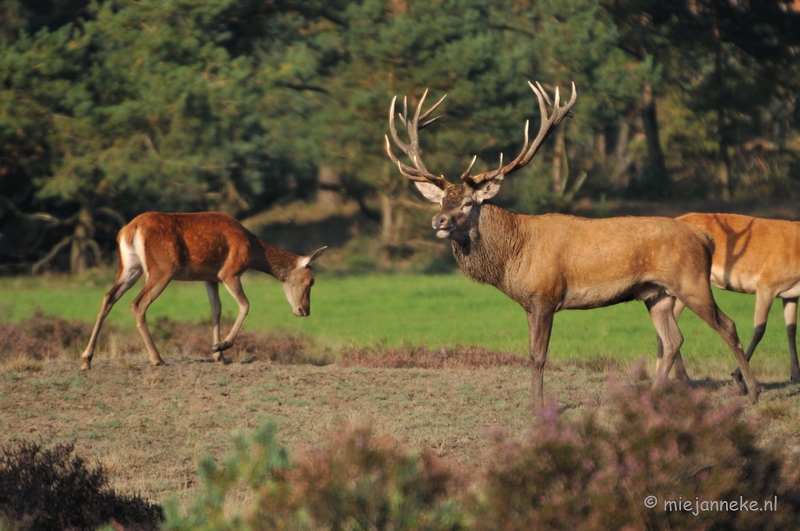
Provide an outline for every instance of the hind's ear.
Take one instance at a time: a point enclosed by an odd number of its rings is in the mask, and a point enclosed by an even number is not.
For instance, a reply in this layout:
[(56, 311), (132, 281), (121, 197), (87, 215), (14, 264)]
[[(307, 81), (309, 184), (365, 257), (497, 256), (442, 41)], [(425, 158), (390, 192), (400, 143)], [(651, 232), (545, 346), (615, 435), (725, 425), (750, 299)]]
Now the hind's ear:
[(312, 253), (301, 258), (298, 262), (298, 268), (303, 268), (308, 266), (312, 262), (321, 256), (327, 248), (327, 245), (318, 249)]

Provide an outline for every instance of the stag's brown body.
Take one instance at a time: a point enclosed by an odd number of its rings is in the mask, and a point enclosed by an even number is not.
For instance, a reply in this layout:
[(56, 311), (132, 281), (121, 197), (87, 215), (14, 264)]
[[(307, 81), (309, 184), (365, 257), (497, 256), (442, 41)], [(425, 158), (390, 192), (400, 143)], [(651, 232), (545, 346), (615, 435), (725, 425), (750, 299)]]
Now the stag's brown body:
[[(716, 245), (711, 270), (711, 284), (725, 290), (756, 295), (753, 336), (745, 355), (749, 361), (764, 334), (770, 308), (775, 297), (782, 299), (784, 317), (789, 345), (791, 381), (800, 382), (800, 369), (796, 347), (797, 302), (800, 295), (800, 223), (792, 221), (765, 219), (735, 214), (719, 214), (691, 213), (676, 218), (699, 228), (711, 235)], [(678, 378), (688, 378), (679, 354), (675, 366)], [(676, 316), (680, 314), (683, 306), (680, 302), (676, 305)]]
[[(412, 118), (405, 103), (400, 117), (408, 132), (410, 142), (406, 143), (398, 137), (394, 121), (395, 99), (391, 104), (389, 117), (391, 138), (410, 158), (413, 166), (401, 161), (393, 154), (389, 137), (385, 139), (387, 153), (403, 175), (412, 180), (423, 196), (442, 207), (431, 223), (438, 237), (451, 239), (454, 254), (464, 273), (477, 281), (494, 285), (523, 307), (528, 319), (532, 368), (532, 396), (534, 408), (543, 407), (543, 376), (554, 315), (559, 310), (595, 308), (638, 299), (645, 302), (658, 335), (662, 359), (658, 368), (653, 388), (667, 386), (669, 371), (683, 341), (673, 310), (675, 295), (722, 337), (730, 347), (741, 369), (751, 401), (757, 401), (759, 388), (746, 359), (732, 321), (719, 310), (713, 298), (709, 281), (714, 244), (709, 236), (696, 227), (668, 218), (635, 218), (587, 219), (555, 214), (540, 216), (515, 215), (487, 201), (497, 193), (504, 178), (529, 162), (550, 133), (569, 114), (576, 97), (574, 83), (572, 99), (561, 107), (558, 90), (552, 104), (541, 85), (529, 85), (538, 97), (542, 118), (539, 132), (533, 142), (529, 143), (527, 123), (523, 148), (516, 158), (504, 166), (502, 155), (498, 169), (472, 175), (473, 162), (461, 176), (462, 184), (454, 184), (428, 171), (420, 156), (418, 131), (436, 120), (427, 118), (444, 98), (422, 114), (423, 95)], [(552, 105), (554, 111), (548, 116), (546, 103)]]
[[(307, 316), (310, 311), (310, 290), (314, 280), (309, 264), (323, 253), (324, 247), (306, 256), (301, 256), (279, 249), (260, 239), (227, 214), (210, 212), (192, 213), (168, 213), (148, 212), (138, 216), (118, 232), (118, 270), (114, 286), (104, 297), (99, 314), (87, 347), (82, 356), (82, 369), (89, 370), (102, 323), (112, 307), (129, 288), (144, 274), (146, 279), (143, 289), (131, 304), (131, 309), (153, 365), (164, 365), (149, 331), (146, 321), (146, 310), (172, 280), (205, 281), (214, 323), (212, 352), (216, 361), (224, 363), (223, 351), (231, 347), (249, 310), (249, 303), (241, 284), (241, 275), (250, 269), (268, 273), (283, 283), (287, 297), (296, 316)], [(224, 284), (239, 305), (238, 316), (225, 340), (220, 342), (220, 326), (221, 304), (219, 293), (219, 282)]]
[(538, 216), (516, 215), (489, 202), (482, 206), (477, 223), (469, 239), (462, 243), (452, 242), (455, 257), (465, 275), (477, 281), (495, 286), (528, 311), (543, 306), (555, 311), (570, 309), (591, 309), (634, 300), (654, 298), (658, 293), (667, 292), (692, 297), (691, 293), (703, 289), (704, 282), (696, 282), (709, 267), (714, 244), (703, 231), (668, 218), (627, 217), (602, 219), (588, 219), (568, 215), (552, 214)]

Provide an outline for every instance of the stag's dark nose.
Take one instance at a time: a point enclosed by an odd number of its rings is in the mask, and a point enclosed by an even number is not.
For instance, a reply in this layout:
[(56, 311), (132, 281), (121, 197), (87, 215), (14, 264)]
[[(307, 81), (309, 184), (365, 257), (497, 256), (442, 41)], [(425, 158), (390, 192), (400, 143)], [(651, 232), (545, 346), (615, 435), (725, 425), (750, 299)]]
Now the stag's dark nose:
[(440, 229), (445, 228), (448, 223), (447, 216), (443, 215), (436, 215), (432, 220), (432, 225), (435, 230), (439, 230)]

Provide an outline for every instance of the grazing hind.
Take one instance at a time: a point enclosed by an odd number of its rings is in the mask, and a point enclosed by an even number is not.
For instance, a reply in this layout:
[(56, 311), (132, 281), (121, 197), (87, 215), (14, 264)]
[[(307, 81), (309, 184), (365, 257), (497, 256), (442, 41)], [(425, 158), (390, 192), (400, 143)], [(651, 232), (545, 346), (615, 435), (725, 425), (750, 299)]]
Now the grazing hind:
[[(314, 274), (309, 265), (323, 253), (325, 246), (306, 256), (300, 256), (279, 249), (260, 239), (228, 214), (211, 212), (195, 213), (168, 213), (148, 212), (138, 216), (118, 232), (118, 271), (114, 286), (105, 296), (88, 345), (81, 357), (83, 370), (90, 369), (96, 343), (103, 322), (113, 306), (122, 296), (144, 273), (146, 281), (144, 287), (131, 304), (131, 309), (153, 365), (164, 365), (146, 324), (146, 310), (172, 280), (205, 281), (214, 324), (212, 353), (216, 362), (226, 363), (222, 352), (231, 348), (249, 310), (249, 303), (241, 284), (241, 274), (250, 269), (266, 272), (282, 282), (288, 300), (296, 316), (302, 317), (310, 315), (310, 290), (314, 283)], [(227, 337), (220, 342), (220, 325), (221, 305), (219, 294), (219, 282), (224, 284), (239, 305), (239, 313)]]

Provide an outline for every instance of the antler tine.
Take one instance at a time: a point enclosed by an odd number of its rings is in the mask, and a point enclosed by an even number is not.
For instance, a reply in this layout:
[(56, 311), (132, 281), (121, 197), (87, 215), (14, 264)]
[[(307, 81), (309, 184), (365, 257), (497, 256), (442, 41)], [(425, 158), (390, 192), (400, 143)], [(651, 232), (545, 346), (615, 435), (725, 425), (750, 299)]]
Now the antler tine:
[(460, 177), (461, 180), (465, 180), (470, 177), (470, 173), (476, 161), (478, 155), (474, 155), (468, 167), (462, 174)]
[(550, 134), (560, 123), (567, 116), (572, 116), (570, 110), (577, 98), (577, 92), (574, 82), (571, 83), (572, 95), (569, 102), (563, 106), (560, 105), (560, 93), (558, 88), (556, 88), (553, 104), (553, 113), (548, 117), (547, 110), (545, 104), (545, 99), (549, 99), (543, 89), (539, 92), (534, 85), (529, 82), (529, 85), (536, 94), (539, 99), (541, 114), (541, 123), (539, 132), (534, 140), (528, 148), (525, 154), (515, 167), (509, 169), (504, 173), (508, 174), (525, 165), (530, 161)]
[[(560, 90), (556, 88), (553, 101), (551, 101), (547, 93), (538, 81), (534, 84), (529, 81), (528, 84), (536, 95), (539, 105), (541, 120), (540, 130), (533, 142), (529, 144), (529, 120), (525, 125), (525, 139), (522, 149), (517, 157), (508, 164), (497, 169), (473, 176), (461, 177), (468, 185), (475, 186), (484, 181), (507, 175), (526, 165), (534, 156), (548, 136), (559, 124), (564, 118), (573, 116), (571, 109), (577, 99), (577, 92), (574, 82), (571, 83), (572, 95), (569, 102), (565, 106), (560, 106)], [(547, 105), (553, 106), (553, 112), (548, 116)]]
[[(414, 168), (397, 159), (392, 150), (388, 135), (385, 135), (385, 145), (387, 154), (403, 175), (416, 182), (430, 182), (443, 190), (449, 183), (443, 176), (437, 177), (430, 173), (425, 166), (419, 154), (419, 144), (418, 135), (420, 119), (425, 119), (444, 101), (446, 94), (439, 101), (423, 114), (422, 109), (428, 90), (426, 89), (417, 106), (413, 119), (409, 117), (407, 97), (404, 97), (404, 109), (402, 114), (398, 113), (406, 129), (409, 136), (410, 143), (403, 142), (399, 137), (395, 123), (394, 116), (397, 97), (395, 96), (390, 104), (389, 115), (390, 134), (395, 143), (411, 160)], [(432, 123), (442, 116), (438, 116), (423, 123), (422, 128)]]
[[(426, 120), (429, 115), (437, 109), (446, 98), (448, 94), (445, 94), (433, 105), (424, 113), (418, 118), (421, 120)], [(432, 123), (442, 117), (444, 115), (440, 115), (425, 122), (420, 126), (420, 129)], [(424, 101), (424, 95), (423, 98)]]
[[(549, 97), (549, 96), (546, 91), (538, 81), (535, 83), (539, 90), (537, 93), (542, 95), (548, 106), (553, 106)], [(556, 87), (556, 91), (558, 91), (558, 87)]]
[[(392, 138), (401, 150), (407, 153), (410, 146), (401, 140), (400, 139), (396, 127), (394, 117), (394, 113), (397, 96), (395, 96), (392, 101), (390, 106), (389, 113), (389, 119), (390, 131)], [(405, 125), (406, 122), (405, 117), (402, 115), (399, 116), (403, 121)]]

